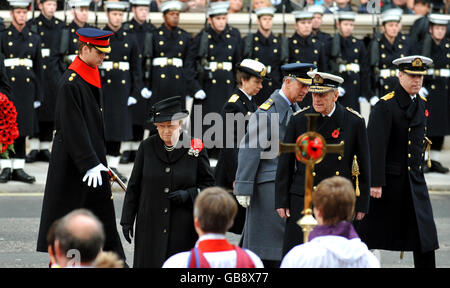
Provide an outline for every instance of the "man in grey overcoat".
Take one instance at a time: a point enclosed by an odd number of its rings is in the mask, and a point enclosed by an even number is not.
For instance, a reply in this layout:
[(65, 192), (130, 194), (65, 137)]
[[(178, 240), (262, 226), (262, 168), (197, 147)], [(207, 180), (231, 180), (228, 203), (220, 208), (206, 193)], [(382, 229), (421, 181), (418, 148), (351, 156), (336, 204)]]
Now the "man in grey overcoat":
[(272, 268), (278, 267), (281, 261), (285, 222), (278, 215), (275, 209), (275, 181), (278, 159), (278, 146), (279, 140), (284, 138), (285, 130), (291, 116), (300, 109), (297, 103), (303, 100), (307, 94), (311, 79), (306, 73), (316, 68), (313, 64), (303, 63), (292, 63), (281, 66), (284, 77), (281, 89), (275, 91), (257, 110), (252, 116), (249, 121), (247, 132), (240, 144), (238, 158), (238, 165), (234, 189), (234, 193), (239, 203), (247, 209), (242, 241), (243, 247), (252, 250), (262, 259), (265, 267)]

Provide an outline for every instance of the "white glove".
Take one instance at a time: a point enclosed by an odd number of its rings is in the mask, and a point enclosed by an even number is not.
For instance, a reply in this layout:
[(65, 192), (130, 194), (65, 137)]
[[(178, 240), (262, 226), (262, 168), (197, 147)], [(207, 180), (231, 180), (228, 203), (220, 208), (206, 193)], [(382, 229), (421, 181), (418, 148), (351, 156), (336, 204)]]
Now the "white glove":
[(424, 87), (423, 87), (419, 90), (418, 94), (423, 97), (426, 98), (427, 98), (428, 94), (429, 96), (429, 91)]
[(359, 97), (358, 98), (359, 103), (368, 103), (367, 99), (364, 97), (361, 96)]
[(127, 104), (129, 106), (133, 105), (137, 103), (137, 101), (134, 97), (130, 96), (129, 96)]
[(194, 97), (195, 99), (204, 100), (206, 98), (206, 94), (203, 90), (199, 90), (195, 93)]
[(41, 106), (41, 102), (39, 101), (34, 101), (33, 103), (34, 109), (35, 109)]
[(341, 97), (344, 96), (346, 92), (344, 88), (340, 87), (338, 87), (338, 91), (339, 95), (337, 96)]
[(372, 96), (370, 99), (370, 103), (372, 106), (376, 106), (375, 105), (379, 100), (378, 96)]
[(152, 94), (152, 91), (150, 90), (146, 87), (144, 87), (141, 91), (141, 96), (146, 99), (147, 99), (151, 98)]
[(236, 198), (238, 202), (242, 207), (247, 208), (250, 204), (250, 196), (246, 195), (237, 195)]
[(98, 186), (101, 186), (102, 184), (102, 180), (101, 171), (108, 171), (108, 168), (107, 168), (102, 164), (101, 163), (96, 166), (95, 167), (88, 170), (83, 178), (83, 182), (86, 182), (84, 181), (88, 180), (87, 185), (90, 187), (96, 188), (98, 182)]

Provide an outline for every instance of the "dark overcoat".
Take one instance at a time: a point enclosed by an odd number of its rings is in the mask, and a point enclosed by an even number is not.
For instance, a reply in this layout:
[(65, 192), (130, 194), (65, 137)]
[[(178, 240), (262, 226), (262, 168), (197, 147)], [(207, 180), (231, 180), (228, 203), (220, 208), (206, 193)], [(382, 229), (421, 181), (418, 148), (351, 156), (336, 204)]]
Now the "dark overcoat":
[[(344, 141), (344, 155), (327, 153), (322, 161), (314, 166), (313, 174), (314, 178), (313, 184), (315, 188), (322, 180), (337, 175), (350, 179), (354, 185), (356, 180), (352, 175), (352, 162), (356, 154), (360, 174), (358, 178), (359, 182), (360, 196), (357, 197), (355, 211), (367, 213), (369, 204), (370, 170), (370, 164), (368, 140), (364, 119), (359, 114), (344, 107), (336, 102), (336, 108), (331, 117), (320, 115), (317, 120), (317, 127), (316, 132), (323, 136), (327, 144), (338, 144)], [(301, 244), (303, 239), (301, 229), (296, 222), (301, 218), (304, 207), (305, 183), (305, 166), (302, 162), (298, 161), (293, 153), (283, 153), (278, 163), (275, 192), (275, 208), (289, 208), (291, 216), (287, 219), (283, 250), (285, 254), (296, 245)], [(284, 139), (284, 143), (295, 143), (298, 137), (307, 131), (308, 122), (305, 113), (316, 113), (313, 106), (298, 113), (291, 118)]]
[(438, 248), (438, 238), (429, 195), (423, 172), (426, 129), (427, 114), (425, 110), (425, 101), (420, 97), (416, 96), (417, 104), (413, 104), (410, 96), (399, 84), (395, 90), (385, 96), (374, 106), (369, 119), (368, 130), (371, 164), (371, 187), (382, 187), (382, 198), (371, 198), (368, 215), (362, 220), (357, 230), (362, 240), (368, 245), (369, 249), (379, 249), (399, 251), (416, 251), (427, 252)]
[(124, 253), (117, 230), (116, 219), (109, 178), (107, 172), (102, 172), (102, 185), (95, 188), (89, 186), (82, 180), (87, 171), (101, 163), (107, 167), (103, 122), (103, 117), (101, 101), (101, 89), (91, 85), (84, 80), (74, 70), (68, 70), (62, 75), (57, 91), (58, 96), (56, 105), (55, 132), (51, 153), (52, 153), (47, 176), (40, 223), (37, 250), (47, 252), (46, 235), (51, 224), (58, 219), (75, 209), (84, 208), (91, 210), (100, 220), (104, 226), (106, 237), (104, 250), (116, 252), (121, 258), (125, 259)]
[[(189, 250), (194, 246), (198, 237), (194, 229), (193, 220), (193, 201), (201, 189), (214, 185), (214, 179), (205, 148), (201, 150), (198, 156), (188, 154), (190, 148), (181, 147), (170, 152), (165, 151), (164, 143), (157, 134), (144, 140), (139, 147), (126, 193), (122, 212), (121, 225), (132, 225), (136, 222), (135, 231), (134, 268), (160, 268), (166, 259), (176, 253)], [(178, 204), (168, 199), (168, 192), (178, 190), (187, 190), (191, 197), (184, 204)]]

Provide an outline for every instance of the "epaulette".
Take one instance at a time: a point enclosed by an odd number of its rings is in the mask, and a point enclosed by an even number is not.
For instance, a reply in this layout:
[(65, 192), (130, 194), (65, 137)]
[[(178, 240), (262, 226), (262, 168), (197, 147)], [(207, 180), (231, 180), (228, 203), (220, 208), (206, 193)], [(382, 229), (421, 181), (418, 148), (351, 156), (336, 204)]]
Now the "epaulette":
[(299, 110), (294, 113), (293, 112), (293, 116), (294, 116), (304, 111), (308, 110), (311, 106), (307, 106)]
[(356, 115), (360, 118), (362, 119), (363, 117), (360, 113), (356, 111), (349, 107), (346, 107), (347, 110), (352, 113)]
[(426, 102), (427, 102), (427, 98), (420, 95), (419, 95), (422, 100)]
[(393, 91), (389, 93), (382, 97), (381, 99), (386, 101), (393, 98), (395, 95), (395, 91)]
[(70, 81), (70, 82), (74, 80), (74, 76), (75, 77), (78, 75), (75, 73), (71, 73), (70, 78), (69, 76), (68, 81)]
[(270, 97), (268, 100), (258, 107), (263, 110), (268, 110), (271, 106), (273, 103), (273, 101)]
[(228, 102), (233, 103), (234, 103), (239, 99), (239, 95), (238, 94), (234, 94), (229, 98)]

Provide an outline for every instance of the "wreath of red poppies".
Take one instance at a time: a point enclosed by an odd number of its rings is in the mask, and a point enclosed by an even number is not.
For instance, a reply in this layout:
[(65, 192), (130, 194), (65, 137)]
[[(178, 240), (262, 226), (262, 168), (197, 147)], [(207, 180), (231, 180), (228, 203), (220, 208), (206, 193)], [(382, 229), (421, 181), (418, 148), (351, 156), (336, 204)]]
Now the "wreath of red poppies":
[(17, 120), (17, 112), (15, 107), (13, 103), (8, 98), (4, 93), (0, 93), (0, 158), (9, 158), (9, 151), (14, 151), (14, 147), (13, 144), (15, 139), (19, 138), (19, 132), (16, 120)]

